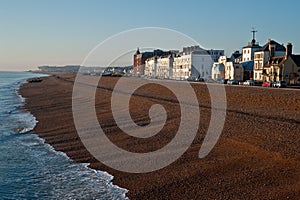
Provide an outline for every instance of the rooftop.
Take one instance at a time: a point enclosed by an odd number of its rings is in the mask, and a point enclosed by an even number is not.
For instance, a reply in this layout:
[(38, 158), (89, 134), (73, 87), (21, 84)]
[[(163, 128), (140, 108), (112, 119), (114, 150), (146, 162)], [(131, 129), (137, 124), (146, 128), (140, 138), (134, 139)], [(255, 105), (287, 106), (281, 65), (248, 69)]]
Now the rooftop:
[(291, 57), (297, 66), (300, 66), (300, 55), (291, 55)]
[(241, 63), (244, 69), (244, 70), (248, 71), (252, 71), (254, 68), (254, 61), (252, 60), (250, 61), (243, 62)]
[(284, 51), (285, 53), (286, 49), (284, 46), (285, 45), (282, 45), (273, 40), (268, 39), (270, 40), (262, 47), (262, 51), (269, 51), (269, 47), (270, 45), (274, 45), (275, 47), (275, 51)]
[(282, 65), (286, 59), (285, 56), (278, 56), (271, 58), (271, 60), (266, 63), (264, 67), (268, 67), (272, 65)]

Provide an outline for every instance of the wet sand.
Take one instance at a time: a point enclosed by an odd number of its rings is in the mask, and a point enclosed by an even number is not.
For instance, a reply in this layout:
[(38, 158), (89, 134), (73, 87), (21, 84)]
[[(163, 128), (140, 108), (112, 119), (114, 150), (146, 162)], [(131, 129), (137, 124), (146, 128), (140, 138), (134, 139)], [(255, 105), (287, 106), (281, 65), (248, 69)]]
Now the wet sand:
[[(192, 84), (198, 98), (201, 115), (197, 134), (190, 148), (177, 160), (168, 166), (160, 170), (143, 174), (135, 174), (122, 172), (109, 168), (95, 159), (84, 147), (78, 135), (74, 124), (72, 112), (72, 94), (74, 79), (74, 74), (55, 74), (55, 76), (43, 78), (42, 82), (25, 83), (20, 90), (21, 95), (26, 98), (25, 109), (29, 110), (37, 119), (38, 123), (33, 131), (43, 138), (58, 151), (63, 151), (76, 162), (91, 163), (90, 167), (108, 172), (115, 176), (113, 183), (129, 190), (127, 196), (131, 199), (288, 199), (299, 199), (300, 193), (300, 91), (295, 91), (265, 88), (225, 86), (227, 101), (227, 112), (225, 124), (219, 140), (209, 155), (202, 159), (198, 159), (198, 153), (209, 126), (211, 114), (211, 102), (208, 90), (205, 84)], [(167, 122), (159, 134), (147, 139), (134, 138), (123, 133), (117, 126), (112, 116), (110, 106), (111, 92), (118, 79), (117, 77), (102, 77), (96, 93), (96, 110), (99, 123), (110, 140), (123, 149), (135, 152), (147, 152), (156, 150), (168, 144), (176, 134), (180, 123), (180, 109), (175, 96), (168, 90), (155, 84), (150, 84), (137, 90), (130, 100), (130, 113), (133, 121), (142, 126), (147, 125), (150, 121), (148, 115), (149, 109), (154, 103), (163, 105), (168, 114)]]

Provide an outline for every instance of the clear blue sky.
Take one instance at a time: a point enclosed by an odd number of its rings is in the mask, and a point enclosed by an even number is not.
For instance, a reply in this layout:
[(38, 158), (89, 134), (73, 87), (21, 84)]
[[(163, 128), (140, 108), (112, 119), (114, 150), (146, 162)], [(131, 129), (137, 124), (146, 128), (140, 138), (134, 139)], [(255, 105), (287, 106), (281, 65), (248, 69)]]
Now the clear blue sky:
[(203, 47), (223, 49), (228, 56), (233, 50), (239, 50), (251, 40), (251, 28), (254, 27), (258, 30), (257, 41), (264, 45), (269, 37), (281, 43), (293, 42), (293, 53), (300, 53), (300, 31), (299, 12), (300, 4), (298, 0), (274, 1), (269, 0), (265, 1), (258, 0), (244, 1), (239, 0), (233, 1), (181, 0), (165, 1), (153, 0), (149, 1), (143, 0), (44, 0), (0, 0), (0, 70), (22, 70), (33, 69), (39, 65), (52, 65), (81, 64), (84, 58), (93, 47), (110, 36), (129, 29), (148, 26), (170, 28), (185, 33), (200, 43)]

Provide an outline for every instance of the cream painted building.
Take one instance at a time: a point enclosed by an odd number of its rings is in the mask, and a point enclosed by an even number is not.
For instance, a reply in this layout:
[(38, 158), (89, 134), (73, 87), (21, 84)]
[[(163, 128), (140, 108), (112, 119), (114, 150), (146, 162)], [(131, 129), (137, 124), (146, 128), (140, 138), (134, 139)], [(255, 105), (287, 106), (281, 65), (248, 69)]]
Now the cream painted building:
[(144, 75), (151, 77), (156, 77), (157, 65), (157, 56), (153, 56), (155, 57), (148, 58), (145, 62), (145, 68)]
[[(157, 78), (164, 78), (180, 80), (185, 80), (191, 76), (196, 77), (200, 77), (206, 79), (211, 78), (211, 70), (213, 63), (213, 58), (220, 57), (217, 55), (223, 55), (225, 50), (205, 50), (197, 46), (192, 46), (190, 47), (184, 47), (182, 52), (176, 54), (172, 52), (169, 56), (151, 58), (147, 59), (145, 63), (145, 75)], [(211, 54), (212, 53), (215, 55), (211, 56)]]
[(282, 45), (273, 40), (269, 39), (268, 38), (268, 42), (264, 45), (260, 51), (256, 51), (254, 55), (254, 80), (259, 81), (264, 81), (264, 76), (262, 75), (267, 73), (266, 72), (264, 68), (264, 66), (266, 66), (268, 62), (272, 60), (273, 57), (285, 56), (286, 52), (286, 48)]
[(263, 81), (285, 81), (289, 85), (300, 85), (300, 55), (296, 55), (292, 54), (292, 45), (293, 44), (289, 43), (286, 46), (286, 51), (284, 56), (277, 56), (271, 57), (268, 61), (263, 67), (263, 73), (262, 77)]
[(169, 55), (165, 57), (162, 57), (158, 59), (157, 59), (156, 76), (158, 78), (162, 78), (171, 79), (173, 76), (173, 65), (174, 59), (172, 54)]
[(219, 57), (218, 62), (216, 62), (213, 64), (212, 73), (212, 79), (216, 80), (225, 79), (233, 79), (239, 81), (243, 81), (243, 74), (244, 72), (242, 64), (238, 63), (236, 63), (229, 58), (226, 57), (226, 56), (223, 56)]

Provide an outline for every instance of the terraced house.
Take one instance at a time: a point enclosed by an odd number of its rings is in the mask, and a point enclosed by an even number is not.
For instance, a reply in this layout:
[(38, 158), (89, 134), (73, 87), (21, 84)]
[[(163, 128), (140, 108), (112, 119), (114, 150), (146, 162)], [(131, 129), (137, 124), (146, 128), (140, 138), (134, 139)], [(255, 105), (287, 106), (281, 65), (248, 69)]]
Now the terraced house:
[(218, 58), (224, 55), (224, 50), (207, 50), (203, 49), (198, 46), (192, 46), (188, 47), (184, 47), (181, 52), (177, 51), (168, 51), (170, 53), (159, 56), (156, 55), (145, 60), (145, 69), (144, 71), (146, 76), (158, 78), (163, 78), (179, 80), (185, 80), (190, 77), (194, 77), (209, 78), (211, 77), (211, 69), (214, 61), (219, 59)]
[(268, 77), (270, 76), (269, 68), (271, 63), (275, 64), (279, 64), (281, 63), (277, 63), (281, 60), (278, 58), (273, 58), (276, 57), (285, 56), (286, 52), (286, 48), (282, 45), (275, 41), (268, 38), (268, 42), (263, 46), (261, 50), (259, 50), (255, 51), (254, 56), (254, 75), (253, 79), (256, 81), (267, 81), (273, 78)]
[[(264, 81), (286, 81), (288, 85), (300, 85), (300, 55), (292, 55), (292, 47), (293, 47), (291, 43), (287, 43), (286, 47), (283, 46), (274, 41), (269, 40), (267, 45), (262, 49), (266, 51), (264, 51), (255, 53), (256, 58), (255, 59), (255, 67), (254, 71), (255, 77), (254, 75), (255, 80)], [(261, 67), (262, 62), (265, 64)]]

